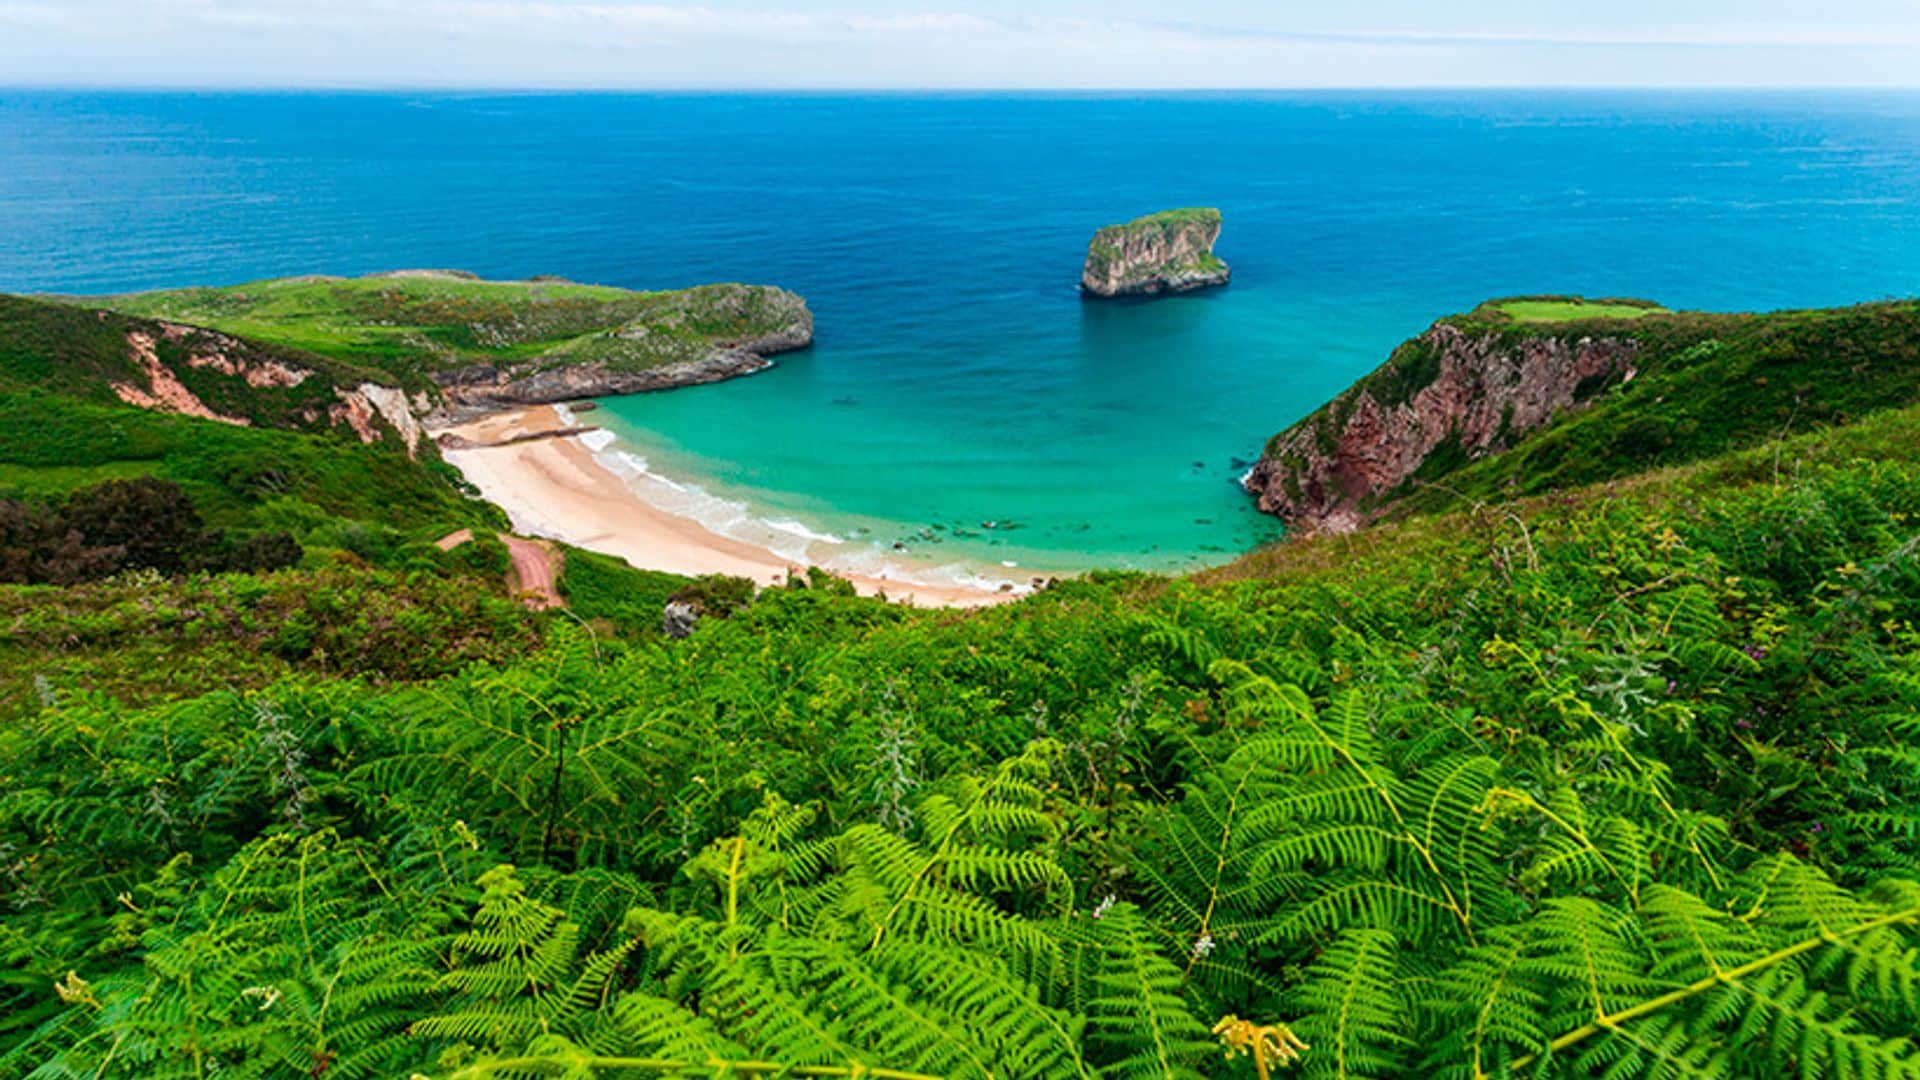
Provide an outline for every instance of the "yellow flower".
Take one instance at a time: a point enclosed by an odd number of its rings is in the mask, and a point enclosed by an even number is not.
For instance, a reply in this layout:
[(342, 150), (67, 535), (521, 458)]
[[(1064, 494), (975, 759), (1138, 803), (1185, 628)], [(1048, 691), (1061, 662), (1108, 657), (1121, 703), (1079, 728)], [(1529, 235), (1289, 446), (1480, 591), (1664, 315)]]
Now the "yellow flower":
[(1228, 1059), (1238, 1055), (1252, 1055), (1260, 1080), (1267, 1080), (1272, 1066), (1289, 1067), (1301, 1059), (1301, 1052), (1311, 1048), (1283, 1024), (1258, 1025), (1230, 1013), (1213, 1026), (1212, 1032), (1226, 1050)]

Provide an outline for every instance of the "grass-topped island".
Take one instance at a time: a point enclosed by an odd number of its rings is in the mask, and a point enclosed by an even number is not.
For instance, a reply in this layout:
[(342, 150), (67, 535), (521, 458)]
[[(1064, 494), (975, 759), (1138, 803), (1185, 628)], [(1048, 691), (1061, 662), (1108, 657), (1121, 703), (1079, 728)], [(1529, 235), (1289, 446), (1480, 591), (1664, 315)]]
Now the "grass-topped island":
[(1176, 293), (1227, 284), (1232, 276), (1229, 266), (1212, 252), (1224, 224), (1221, 211), (1211, 208), (1187, 208), (1164, 211), (1100, 229), (1090, 243), (1081, 281), (1083, 294), (1106, 298), (1119, 296)]

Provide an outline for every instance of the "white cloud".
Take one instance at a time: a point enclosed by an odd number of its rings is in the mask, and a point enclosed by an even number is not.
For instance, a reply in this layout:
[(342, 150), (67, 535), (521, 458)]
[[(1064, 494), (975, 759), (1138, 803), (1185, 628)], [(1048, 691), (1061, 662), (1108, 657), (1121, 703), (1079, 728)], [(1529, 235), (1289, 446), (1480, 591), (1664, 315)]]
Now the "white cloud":
[(1281, 24), (1260, 5), (1216, 1), (1214, 18), (1109, 17), (1094, 13), (997, 14), (960, 10), (886, 10), (886, 0), (862, 0), (858, 10), (780, 7), (781, 0), (691, 3), (555, 0), (0, 0), (0, 82), (120, 82), (315, 85), (405, 84), (555, 86), (1187, 86), (1485, 84), (1492, 73), (1505, 83), (1766, 83), (1788, 72), (1795, 81), (1910, 83), (1920, 76), (1920, 19), (1901, 22), (1790, 19), (1729, 21), (1532, 22), (1474, 14), (1465, 1), (1440, 29), (1405, 21), (1433, 11), (1405, 3), (1344, 26), (1327, 20), (1351, 15), (1348, 7)]

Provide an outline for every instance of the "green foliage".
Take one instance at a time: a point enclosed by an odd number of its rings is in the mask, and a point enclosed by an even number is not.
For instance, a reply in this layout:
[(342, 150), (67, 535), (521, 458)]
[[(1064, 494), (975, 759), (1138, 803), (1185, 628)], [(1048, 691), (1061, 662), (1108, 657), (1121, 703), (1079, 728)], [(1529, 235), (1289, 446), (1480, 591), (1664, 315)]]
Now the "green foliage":
[(848, 595), (828, 582), (765, 591), (677, 642), (657, 633), (657, 603), (686, 586), (571, 552), (565, 585), (583, 620), (522, 614), (471, 584), (498, 559), (487, 537), (401, 572), (357, 567), (0, 590), (0, 661), (14, 706), (0, 736), (0, 1076), (854, 1077), (1252, 1077), (1284, 1067), (1325, 1077), (1915, 1076), (1920, 1057), (1920, 492), (1920, 411), (1907, 409), (1615, 485), (1273, 549), (1196, 580), (1094, 574), (988, 612), (916, 611)]
[(223, 689), (257, 689), (295, 672), (363, 676), (378, 682), (439, 678), (476, 661), (504, 661), (538, 645), (542, 622), (505, 594), (501, 577), (474, 578), (454, 568), (395, 572), (336, 563), (314, 569), (169, 579), (146, 573), (124, 573), (100, 582), (63, 588), (0, 585), (0, 724), (40, 707), (41, 699), (65, 700), (99, 694), (141, 704)]
[(313, 530), (344, 520), (438, 535), (464, 525), (488, 525), (499, 520), (498, 510), (468, 498), (457, 472), (439, 460), (412, 460), (397, 443), (362, 444), (348, 436), (250, 428), (30, 392), (0, 395), (0, 495), (17, 494), (44, 499), (120, 477), (150, 475), (179, 483), (208, 524), (240, 530), (287, 530), (308, 546), (340, 546), (312, 543)]
[(303, 551), (287, 532), (254, 534), (235, 543), (220, 531), (205, 531), (198, 511), (177, 484), (150, 476), (109, 481), (70, 494), (63, 505), (53, 508), (0, 498), (0, 582), (34, 584), (70, 584), (102, 578), (127, 570), (145, 569), (159, 573), (177, 573), (188, 568), (261, 572), (282, 569), (300, 562)]

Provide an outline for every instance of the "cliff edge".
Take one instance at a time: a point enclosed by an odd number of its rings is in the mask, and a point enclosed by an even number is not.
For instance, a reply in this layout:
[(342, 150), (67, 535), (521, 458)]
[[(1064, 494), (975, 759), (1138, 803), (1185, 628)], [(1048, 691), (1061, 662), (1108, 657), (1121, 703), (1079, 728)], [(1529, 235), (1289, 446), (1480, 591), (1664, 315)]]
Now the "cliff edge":
[(1491, 301), (1463, 315), (1447, 317), (1396, 349), (1388, 361), (1334, 400), (1273, 438), (1243, 482), (1263, 510), (1284, 518), (1296, 533), (1348, 531), (1380, 517), (1573, 489), (1758, 445), (1787, 431), (1849, 423), (1871, 412), (1920, 403), (1920, 302), (1882, 301), (1839, 308), (1750, 313), (1671, 311), (1645, 301), (1541, 296)]
[(1191, 208), (1165, 211), (1099, 230), (1090, 242), (1081, 280), (1081, 289), (1086, 296), (1106, 298), (1121, 296), (1177, 293), (1229, 283), (1231, 269), (1212, 252), (1224, 224), (1219, 209)]
[[(1474, 323), (1471, 316), (1441, 321), (1395, 350), (1390, 360), (1320, 409), (1274, 437), (1242, 483), (1264, 511), (1281, 517), (1298, 533), (1335, 533), (1355, 530), (1421, 481), (1436, 479), (1460, 466), (1508, 448), (1522, 435), (1587, 402), (1607, 386), (1634, 379), (1641, 340), (1582, 320), (1579, 333), (1548, 326), (1526, 329)], [(1660, 310), (1648, 305), (1630, 313), (1612, 312), (1623, 329), (1634, 316)]]

